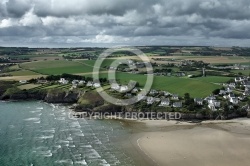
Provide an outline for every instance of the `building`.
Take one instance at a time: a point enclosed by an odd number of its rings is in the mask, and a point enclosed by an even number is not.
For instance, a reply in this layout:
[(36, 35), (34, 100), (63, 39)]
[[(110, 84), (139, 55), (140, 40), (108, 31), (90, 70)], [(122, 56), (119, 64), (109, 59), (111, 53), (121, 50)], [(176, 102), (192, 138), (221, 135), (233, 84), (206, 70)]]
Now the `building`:
[(234, 97), (232, 97), (231, 99), (230, 97), (230, 102), (235, 105), (237, 105), (239, 102), (238, 98)]
[(232, 87), (226, 87), (226, 91), (227, 93), (231, 93), (233, 91)]
[(179, 100), (179, 98), (178, 94), (173, 94), (172, 96), (172, 100)]
[(92, 81), (88, 81), (86, 85), (88, 87), (92, 87), (93, 86), (93, 82)]
[(84, 85), (85, 83), (85, 81), (81, 80), (80, 82), (79, 80), (79, 85)]
[(224, 90), (220, 90), (219, 95), (225, 95), (226, 93), (226, 91)]
[(27, 82), (27, 80), (20, 80), (19, 83), (24, 84), (28, 83)]
[(98, 88), (101, 87), (101, 84), (98, 82), (94, 83), (93, 86), (94, 88)]
[(115, 83), (112, 83), (111, 85), (111, 89), (118, 91), (120, 90), (120, 88), (119, 84)]
[(79, 80), (74, 80), (73, 79), (72, 84), (77, 84), (75, 85), (79, 84)]
[(163, 98), (161, 101), (160, 105), (158, 106), (169, 106), (170, 104), (170, 99), (168, 98)]
[(64, 84), (68, 84), (69, 82), (69, 81), (63, 78), (60, 78), (59, 83)]
[(173, 105), (174, 108), (181, 108), (182, 106), (182, 102), (174, 102)]
[(243, 94), (245, 96), (250, 96), (250, 90), (245, 90)]
[(203, 105), (203, 99), (199, 98), (194, 98), (194, 102), (198, 105)]
[(122, 85), (120, 88), (120, 92), (127, 92), (129, 88), (128, 87), (127, 85)]
[(158, 91), (153, 89), (151, 89), (149, 93), (149, 95), (154, 95), (158, 94)]
[(214, 100), (214, 101), (208, 104), (208, 107), (213, 111), (217, 111), (218, 108), (220, 108), (220, 102)]
[(147, 97), (147, 104), (149, 105), (153, 104), (155, 100), (154, 101), (154, 97)]

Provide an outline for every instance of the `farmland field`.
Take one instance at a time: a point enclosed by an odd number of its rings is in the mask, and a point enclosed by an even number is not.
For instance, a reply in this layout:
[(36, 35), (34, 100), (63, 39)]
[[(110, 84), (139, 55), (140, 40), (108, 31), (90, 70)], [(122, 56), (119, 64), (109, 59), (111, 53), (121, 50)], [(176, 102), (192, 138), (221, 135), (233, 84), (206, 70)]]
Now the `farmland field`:
[(26, 90), (35, 88), (40, 86), (40, 84), (24, 84), (26, 85), (21, 85), (17, 87), (22, 90), (26, 89)]
[[(243, 64), (250, 63), (250, 59), (247, 57), (241, 57), (223, 56), (153, 56), (149, 58), (160, 58), (167, 59), (184, 60), (190, 60), (203, 61), (207, 63), (218, 64), (237, 64), (235, 63), (240, 64), (238, 63)], [(168, 61), (165, 62), (168, 63)]]
[(224, 83), (230, 80), (230, 79), (234, 79), (232, 77), (228, 77), (216, 76), (209, 76), (207, 77), (203, 77), (193, 78), (194, 80), (198, 80), (211, 83)]
[(24, 63), (20, 65), (22, 68), (32, 70), (41, 74), (50, 75), (57, 75), (65, 73), (73, 74), (76, 73), (88, 73), (93, 71), (93, 67), (80, 63), (73, 61), (60, 60), (58, 61), (40, 61), (34, 62)]
[[(152, 88), (155, 89), (160, 90), (164, 90), (168, 91), (172, 93), (176, 93), (182, 96), (186, 93), (191, 93), (189, 94), (193, 97), (205, 97), (210, 94), (212, 93), (212, 91), (216, 89), (222, 87), (206, 81), (205, 81), (197, 79), (183, 78), (173, 77), (155, 76), (154, 78), (154, 82)], [(140, 75), (124, 73), (117, 73), (116, 78), (120, 83), (126, 84), (131, 80), (137, 81), (141, 87), (143, 87), (146, 81), (146, 76), (144, 75)], [(107, 74), (100, 74), (100, 77), (106, 77), (107, 79)], [(88, 75), (86, 76), (90, 76), (92, 75)], [(216, 79), (219, 80), (219, 78)]]
[(250, 70), (231, 70), (231, 72), (239, 74), (237, 73), (241, 73), (246, 76), (249, 76), (250, 72)]
[(34, 75), (38, 75), (40, 74), (27, 70), (18, 70), (20, 71), (15, 71), (7, 73), (13, 76), (25, 76)]

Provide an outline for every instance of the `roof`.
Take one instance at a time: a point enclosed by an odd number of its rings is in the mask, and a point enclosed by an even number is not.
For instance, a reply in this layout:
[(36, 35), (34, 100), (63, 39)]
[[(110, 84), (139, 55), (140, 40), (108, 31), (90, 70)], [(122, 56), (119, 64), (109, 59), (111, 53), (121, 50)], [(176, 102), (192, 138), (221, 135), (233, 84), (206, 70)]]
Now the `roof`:
[(182, 102), (177, 102), (173, 103), (173, 106), (176, 107), (182, 107)]
[(160, 101), (162, 102), (170, 102), (169, 98), (165, 98)]
[(203, 99), (201, 98), (194, 98), (194, 101), (197, 102), (203, 102)]

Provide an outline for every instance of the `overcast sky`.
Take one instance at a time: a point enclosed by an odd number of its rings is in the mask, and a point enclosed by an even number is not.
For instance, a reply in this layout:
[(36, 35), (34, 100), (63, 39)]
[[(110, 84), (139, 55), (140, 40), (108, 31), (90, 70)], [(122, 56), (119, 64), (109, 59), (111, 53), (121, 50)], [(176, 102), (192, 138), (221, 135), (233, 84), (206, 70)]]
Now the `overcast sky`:
[(72, 47), (127, 45), (201, 45), (224, 46), (250, 46), (250, 0), (0, 0), (0, 46), (7, 46), (54, 47)]

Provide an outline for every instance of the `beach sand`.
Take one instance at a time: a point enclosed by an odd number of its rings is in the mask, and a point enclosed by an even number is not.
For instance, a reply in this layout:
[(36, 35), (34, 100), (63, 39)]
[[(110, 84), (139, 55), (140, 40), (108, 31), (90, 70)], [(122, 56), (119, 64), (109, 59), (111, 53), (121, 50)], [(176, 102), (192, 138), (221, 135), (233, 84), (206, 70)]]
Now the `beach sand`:
[(151, 165), (170, 166), (233, 166), (237, 165), (242, 166), (250, 166), (250, 119), (235, 119), (237, 120), (223, 121), (208, 121), (197, 124), (193, 123), (169, 121), (142, 121), (141, 132), (138, 134), (134, 134), (133, 139), (134, 144), (137, 144), (137, 147), (146, 158), (151, 161)]

